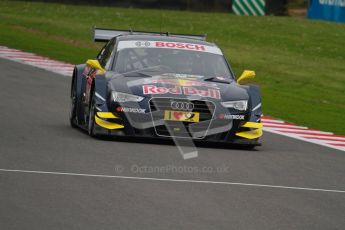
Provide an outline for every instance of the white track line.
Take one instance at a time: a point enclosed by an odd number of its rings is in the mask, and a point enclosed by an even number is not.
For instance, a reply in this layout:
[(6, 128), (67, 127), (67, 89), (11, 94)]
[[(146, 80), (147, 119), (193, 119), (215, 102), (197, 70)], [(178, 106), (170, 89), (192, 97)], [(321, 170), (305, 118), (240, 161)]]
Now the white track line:
[(281, 132), (288, 133), (298, 134), (301, 133), (308, 134), (306, 133), (311, 134), (317, 135), (320, 134), (327, 134), (332, 135), (332, 133), (328, 132), (319, 131), (315, 130), (311, 130), (307, 129), (309, 130), (300, 129), (284, 128), (274, 128), (270, 127), (270, 129)]
[(269, 119), (262, 118), (261, 120), (262, 122), (266, 122), (272, 124), (284, 124), (285, 122), (281, 120), (277, 120)]
[(216, 181), (202, 180), (196, 180), (176, 179), (162, 178), (144, 177), (122, 176), (111, 175), (97, 174), (71, 173), (62, 172), (44, 171), (20, 170), (10, 169), (0, 169), (0, 172), (19, 173), (42, 174), (54, 175), (75, 176), (87, 177), (106, 178), (118, 179), (137, 180), (157, 181), (174, 182), (189, 183), (210, 184), (233, 185), (242, 186), (255, 187), (274, 188), (281, 189), (300, 190), (309, 191), (324, 192), (341, 193), (345, 193), (345, 190), (324, 189), (318, 188), (299, 187), (291, 186), (284, 186), (264, 184), (241, 183), (235, 182)]
[(301, 137), (308, 139), (311, 139), (325, 141), (325, 142), (328, 141), (336, 141), (345, 142), (345, 138), (337, 137), (330, 136), (322, 137), (317, 137), (309, 135), (302, 135)]
[(72, 75), (74, 66), (72, 64), (66, 63), (59, 61), (54, 60), (44, 57), (31, 53), (25, 52), (18, 50), (12, 49), (5, 47), (0, 46), (0, 57), (10, 60), (18, 62), (24, 64), (47, 70), (62, 75), (71, 77)]
[(279, 128), (288, 128), (293, 129), (304, 130), (308, 130), (308, 128), (303, 126), (299, 126), (284, 124), (272, 124), (264, 122), (263, 122), (266, 128), (278, 129)]
[(345, 147), (335, 146), (327, 144), (327, 141), (325, 141), (309, 139), (304, 138), (299, 135), (295, 135), (290, 133), (286, 133), (275, 131), (276, 130), (266, 129), (264, 126), (264, 131), (276, 134), (281, 135), (295, 139), (296, 139), (307, 142), (312, 143), (319, 145), (321, 145), (330, 148), (342, 151), (345, 151)]

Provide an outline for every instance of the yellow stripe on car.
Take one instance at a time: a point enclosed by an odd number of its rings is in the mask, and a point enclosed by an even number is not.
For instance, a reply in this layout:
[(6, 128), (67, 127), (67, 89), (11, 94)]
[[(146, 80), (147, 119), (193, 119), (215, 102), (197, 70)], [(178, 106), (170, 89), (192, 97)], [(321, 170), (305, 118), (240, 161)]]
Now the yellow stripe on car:
[(250, 122), (246, 122), (240, 127), (253, 128), (253, 130), (245, 131), (236, 133), (235, 135), (238, 136), (248, 139), (256, 139), (262, 136), (263, 132), (262, 131), (263, 125), (262, 123)]
[(112, 123), (101, 119), (99, 117), (95, 116), (95, 120), (96, 124), (104, 128), (109, 129), (119, 129), (124, 128), (124, 126), (116, 123)]
[(119, 118), (113, 114), (114, 113), (108, 112), (97, 112), (97, 116), (100, 118), (108, 119), (111, 118)]
[(256, 128), (258, 129), (262, 128), (261, 129), (263, 128), (263, 124), (262, 123), (252, 122), (247, 122), (240, 127)]

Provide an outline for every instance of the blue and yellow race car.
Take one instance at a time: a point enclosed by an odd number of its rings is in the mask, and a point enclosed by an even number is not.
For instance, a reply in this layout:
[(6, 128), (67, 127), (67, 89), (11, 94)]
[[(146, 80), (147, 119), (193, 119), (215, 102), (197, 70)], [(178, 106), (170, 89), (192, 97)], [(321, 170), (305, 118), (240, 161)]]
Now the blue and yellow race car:
[(139, 31), (100, 29), (94, 28), (94, 41), (107, 42), (94, 60), (89, 60), (84, 64), (76, 65), (73, 74), (71, 88), (71, 99), (70, 122), (72, 127), (77, 127), (87, 130), (91, 136), (107, 135), (158, 138), (189, 138), (195, 141), (222, 142), (242, 145), (251, 148), (259, 144), (258, 140), (262, 135), (262, 127), (261, 118), (262, 114), (260, 93), (257, 86), (240, 84), (242, 80), (255, 77), (255, 71), (246, 71), (236, 80), (230, 65), (221, 51), (215, 44), (206, 42), (206, 37), (202, 35), (196, 35), (161, 33)]

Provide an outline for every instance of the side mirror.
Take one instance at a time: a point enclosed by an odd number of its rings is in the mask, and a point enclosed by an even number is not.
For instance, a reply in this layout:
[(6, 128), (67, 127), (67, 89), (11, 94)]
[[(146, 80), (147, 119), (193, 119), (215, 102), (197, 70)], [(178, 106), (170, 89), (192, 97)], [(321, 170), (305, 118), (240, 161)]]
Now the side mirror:
[(242, 75), (238, 78), (237, 82), (239, 85), (241, 81), (245, 79), (250, 79), (255, 77), (256, 76), (255, 71), (248, 70), (244, 70), (246, 71), (243, 71)]
[(94, 60), (90, 59), (88, 60), (87, 60), (86, 64), (92, 68), (94, 68), (100, 71), (101, 74), (105, 74), (106, 72), (106, 71), (100, 64), (98, 60)]

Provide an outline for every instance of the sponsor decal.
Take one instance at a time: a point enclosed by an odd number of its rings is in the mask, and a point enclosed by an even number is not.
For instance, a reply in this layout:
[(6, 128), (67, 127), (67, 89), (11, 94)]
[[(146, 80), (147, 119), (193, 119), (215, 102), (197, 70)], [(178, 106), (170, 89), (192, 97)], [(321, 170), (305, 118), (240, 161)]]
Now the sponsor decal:
[(201, 52), (213, 53), (214, 54), (222, 55), (221, 51), (218, 47), (201, 44), (189, 43), (176, 42), (164, 41), (120, 41), (118, 45), (118, 50), (120, 50), (128, 48), (159, 48), (168, 49), (187, 50)]
[(177, 95), (196, 96), (207, 97), (216, 99), (220, 99), (220, 91), (217, 89), (209, 88), (205, 90), (203, 90), (193, 87), (180, 86), (176, 86), (172, 88), (155, 86), (156, 85), (144, 85), (143, 88), (143, 94), (149, 94), (153, 95), (162, 94), (173, 94)]
[(200, 116), (200, 114), (196, 112), (188, 112), (176, 111), (172, 111), (166, 110), (164, 114), (164, 120), (176, 121), (193, 122), (199, 122)]
[(218, 115), (219, 119), (223, 119), (236, 120), (243, 120), (245, 119), (245, 115), (240, 115), (224, 114), (223, 113)]
[(148, 41), (138, 41), (134, 44), (138, 47), (148, 47), (152, 44)]
[(154, 41), (154, 46), (160, 48), (170, 48), (185, 49), (192, 50), (205, 51), (206, 49), (204, 45), (195, 44), (189, 43), (182, 43), (172, 42), (156, 41), (155, 43)]
[(204, 82), (198, 81), (189, 80), (185, 79), (165, 79), (160, 78), (156, 79), (146, 79), (144, 80), (144, 84), (158, 84), (156, 83), (163, 84), (168, 84), (180, 86), (200, 86), (216, 88), (218, 89), (218, 88), (217, 84), (213, 83)]
[(141, 114), (145, 113), (146, 110), (144, 109), (138, 108), (122, 107), (117, 107), (116, 110), (118, 112), (133, 113), (141, 113)]
[(165, 73), (161, 75), (164, 76), (177, 78), (181, 78), (183, 79), (185, 78), (194, 80), (199, 78), (203, 78), (205, 76), (199, 75), (186, 74), (170, 73)]

